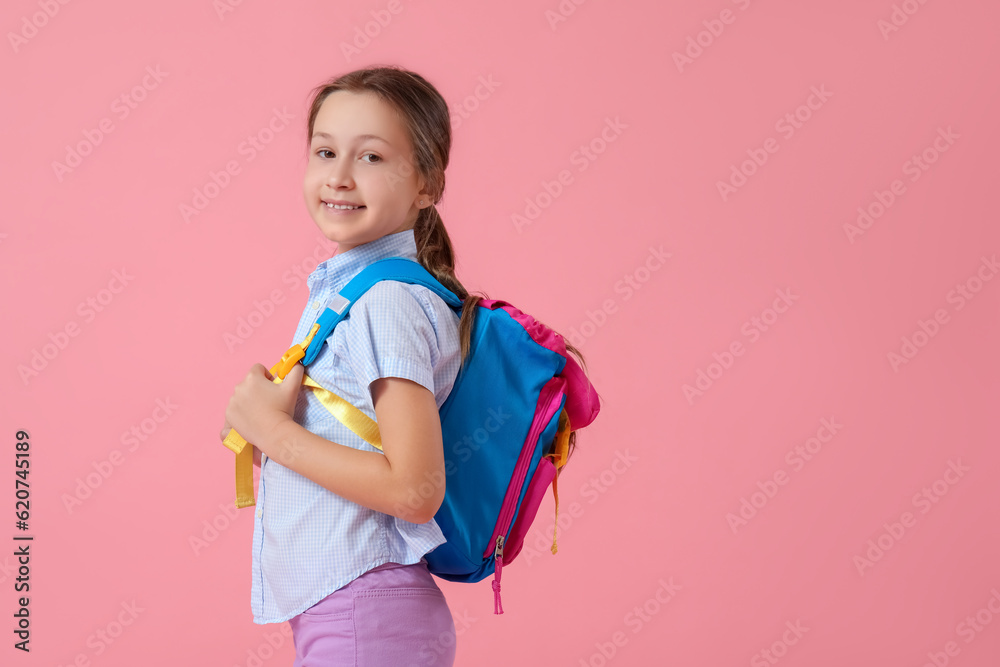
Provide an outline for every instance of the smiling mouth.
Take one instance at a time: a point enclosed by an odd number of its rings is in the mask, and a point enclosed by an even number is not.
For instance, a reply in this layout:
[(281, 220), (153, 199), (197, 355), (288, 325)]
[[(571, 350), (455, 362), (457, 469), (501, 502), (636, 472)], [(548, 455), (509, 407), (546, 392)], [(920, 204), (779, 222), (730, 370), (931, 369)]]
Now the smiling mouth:
[(323, 204), (328, 208), (335, 210), (357, 210), (365, 208), (364, 206), (357, 206), (343, 205), (324, 202)]

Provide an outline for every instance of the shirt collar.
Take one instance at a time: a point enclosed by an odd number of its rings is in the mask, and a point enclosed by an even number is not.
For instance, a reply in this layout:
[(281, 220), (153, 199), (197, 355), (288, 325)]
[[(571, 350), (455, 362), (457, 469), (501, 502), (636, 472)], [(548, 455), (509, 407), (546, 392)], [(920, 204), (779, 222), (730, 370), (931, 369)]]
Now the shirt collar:
[(365, 267), (378, 260), (390, 257), (404, 257), (414, 260), (418, 259), (414, 231), (411, 229), (387, 235), (375, 240), (355, 247), (336, 255), (321, 263), (307, 278), (307, 284), (312, 290), (318, 280), (326, 282), (334, 292), (338, 292)]

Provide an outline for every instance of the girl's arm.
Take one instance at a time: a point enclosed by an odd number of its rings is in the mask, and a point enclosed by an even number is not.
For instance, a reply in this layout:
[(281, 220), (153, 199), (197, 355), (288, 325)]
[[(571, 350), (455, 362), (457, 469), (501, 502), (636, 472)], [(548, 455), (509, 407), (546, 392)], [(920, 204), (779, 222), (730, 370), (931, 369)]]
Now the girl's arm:
[(423, 386), (407, 379), (386, 376), (371, 383), (374, 406), (382, 441), (383, 453), (359, 450), (333, 442), (311, 432), (290, 418), (281, 422), (273, 431), (275, 437), (257, 445), (269, 457), (338, 495), (363, 506), (414, 523), (425, 523), (434, 517), (443, 500), (445, 488), (445, 470), (441, 429), (438, 410), (433, 393)]

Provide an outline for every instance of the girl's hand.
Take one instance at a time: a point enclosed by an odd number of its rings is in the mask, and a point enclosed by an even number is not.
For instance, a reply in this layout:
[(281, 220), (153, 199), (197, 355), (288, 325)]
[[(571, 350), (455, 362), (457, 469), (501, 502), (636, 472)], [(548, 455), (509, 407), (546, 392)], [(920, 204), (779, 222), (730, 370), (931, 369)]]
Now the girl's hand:
[(225, 425), (220, 435), (223, 440), (232, 427), (249, 442), (266, 454), (276, 443), (278, 429), (285, 422), (293, 419), (295, 406), (305, 370), (301, 363), (296, 363), (280, 384), (274, 384), (266, 367), (258, 363), (252, 367), (243, 381), (236, 386), (225, 413)]
[(227, 419), (224, 420), (224, 425), (220, 432), (220, 440), (225, 441), (225, 440), (229, 433), (232, 428)]

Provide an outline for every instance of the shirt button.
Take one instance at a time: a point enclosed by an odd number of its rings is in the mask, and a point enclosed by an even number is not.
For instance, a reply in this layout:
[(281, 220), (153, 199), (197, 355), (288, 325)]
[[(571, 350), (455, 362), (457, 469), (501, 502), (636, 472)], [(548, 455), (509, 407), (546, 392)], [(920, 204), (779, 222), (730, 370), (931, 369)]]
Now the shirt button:
[(261, 509), (258, 509), (257, 513), (256, 511), (256, 516), (259, 518), (261, 518), (263, 513)]
[(313, 302), (312, 307), (315, 310), (319, 308), (320, 304), (321, 303), (317, 300)]

